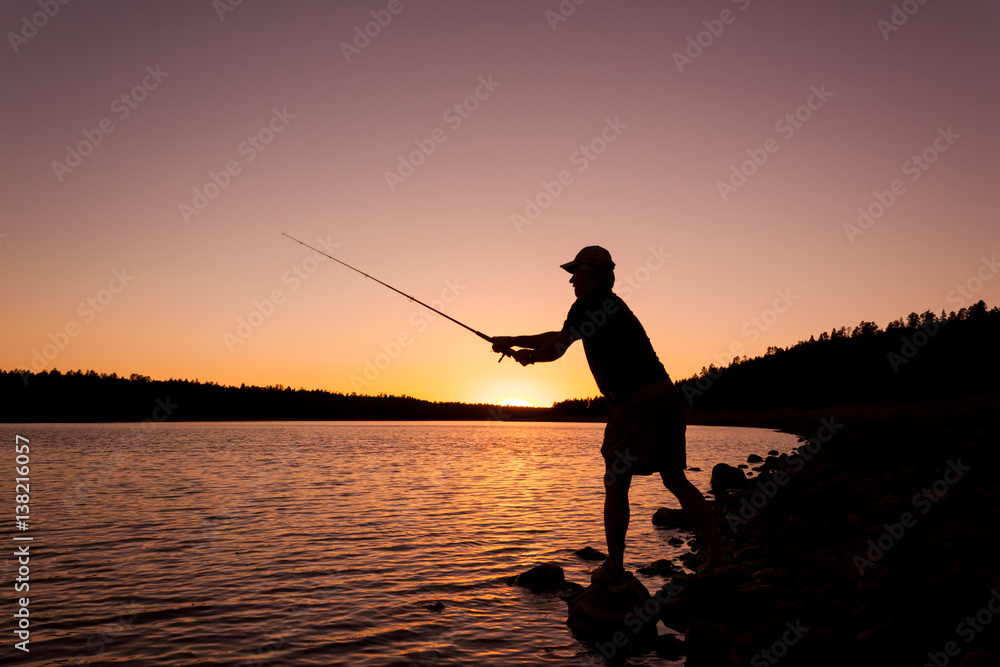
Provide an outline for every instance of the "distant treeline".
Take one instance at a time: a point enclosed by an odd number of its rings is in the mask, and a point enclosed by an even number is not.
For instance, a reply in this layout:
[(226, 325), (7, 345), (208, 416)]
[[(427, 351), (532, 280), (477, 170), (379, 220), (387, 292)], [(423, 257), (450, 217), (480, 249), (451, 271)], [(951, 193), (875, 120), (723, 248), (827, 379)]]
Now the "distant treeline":
[[(950, 398), (998, 391), (996, 382), (1000, 372), (1000, 308), (990, 309), (982, 302), (949, 314), (914, 313), (889, 323), (883, 331), (876, 323), (863, 321), (852, 329), (841, 327), (786, 348), (770, 347), (764, 356), (737, 358), (721, 369), (711, 364), (695, 376), (675, 382), (687, 405), (696, 413), (848, 405), (881, 401)], [(174, 379), (158, 381), (136, 373), (127, 378), (90, 371), (52, 371), (40, 372), (0, 371), (0, 422), (184, 420), (600, 420), (607, 414), (608, 402), (602, 397), (562, 401), (546, 408), (509, 407), (455, 402), (431, 402), (407, 396), (345, 394), (281, 386), (224, 386), (216, 383)]]
[(341, 394), (319, 390), (294, 389), (280, 385), (262, 387), (252, 386), (225, 386), (216, 383), (174, 379), (159, 381), (135, 373), (126, 378), (91, 370), (63, 372), (54, 370), (38, 373), (0, 371), (0, 386), (4, 399), (0, 404), (0, 421), (11, 422), (181, 421), (310, 420), (498, 420), (543, 418), (550, 408), (505, 407), (455, 402), (431, 402), (407, 396)]
[(699, 374), (675, 383), (690, 406), (696, 411), (764, 409), (856, 404), (881, 401), (950, 398), (997, 391), (997, 380), (1000, 370), (1000, 308), (989, 310), (983, 300), (968, 308), (938, 315), (929, 310), (890, 322), (883, 331), (875, 322), (862, 321), (852, 329), (842, 327), (784, 348), (770, 346), (764, 356), (734, 359), (727, 367), (704, 366)]

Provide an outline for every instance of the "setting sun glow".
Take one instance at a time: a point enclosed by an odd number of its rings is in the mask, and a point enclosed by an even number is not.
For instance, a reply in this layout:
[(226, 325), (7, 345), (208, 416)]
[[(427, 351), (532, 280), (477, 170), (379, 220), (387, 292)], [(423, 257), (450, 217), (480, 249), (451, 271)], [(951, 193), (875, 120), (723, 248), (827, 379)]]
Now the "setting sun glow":
[(500, 401), (500, 405), (504, 406), (523, 407), (536, 407), (531, 402), (524, 399), (514, 397), (516, 398), (507, 398)]

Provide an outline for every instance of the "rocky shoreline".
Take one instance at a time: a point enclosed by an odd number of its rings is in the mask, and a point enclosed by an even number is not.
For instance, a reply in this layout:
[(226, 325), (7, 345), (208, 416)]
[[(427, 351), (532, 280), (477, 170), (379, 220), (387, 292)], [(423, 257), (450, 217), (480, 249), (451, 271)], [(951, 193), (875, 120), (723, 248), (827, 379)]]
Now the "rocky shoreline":
[[(839, 665), (1000, 667), (1000, 562), (994, 540), (1000, 528), (1000, 483), (996, 467), (1000, 442), (1000, 396), (983, 396), (972, 399), (898, 406), (861, 406), (821, 412), (766, 416), (765, 424), (801, 435), (799, 447), (791, 454), (767, 457), (744, 484), (736, 480), (726, 483), (740, 488), (717, 492), (714, 510), (733, 557), (730, 562), (699, 570), (696, 556), (684, 564), (699, 572), (674, 574), (665, 587), (638, 601), (619, 625), (603, 622), (588, 632), (577, 622), (569, 624), (610, 663), (655, 649), (664, 658), (677, 659), (682, 651), (689, 667), (725, 665)], [(648, 633), (658, 620), (686, 636), (684, 641)], [(566, 585), (564, 596), (573, 604), (580, 588)], [(607, 607), (607, 591), (593, 594)]]

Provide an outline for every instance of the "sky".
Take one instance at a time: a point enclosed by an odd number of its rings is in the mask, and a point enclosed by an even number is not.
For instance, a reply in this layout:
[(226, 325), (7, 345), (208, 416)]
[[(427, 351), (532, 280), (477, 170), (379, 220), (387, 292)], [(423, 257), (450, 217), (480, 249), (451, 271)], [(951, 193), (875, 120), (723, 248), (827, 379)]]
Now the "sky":
[(668, 372), (674, 379), (864, 320), (884, 325), (911, 312), (957, 310), (981, 299), (998, 306), (1000, 102), (1000, 4), (993, 0), (867, 0), (670, 2), (386, 0), (363, 2), (109, 1), (3, 0), (0, 21), (7, 43), (1, 48), (0, 295), (0, 369), (95, 371), (372, 394), (403, 394), (436, 401), (497, 402), (515, 398), (536, 405), (599, 394), (579, 344), (555, 363), (523, 367), (499, 357), (476, 335), (282, 235), (296, 237), (489, 335), (532, 334), (559, 329), (574, 298), (563, 264), (587, 244), (607, 247), (617, 264), (617, 291), (639, 317)]

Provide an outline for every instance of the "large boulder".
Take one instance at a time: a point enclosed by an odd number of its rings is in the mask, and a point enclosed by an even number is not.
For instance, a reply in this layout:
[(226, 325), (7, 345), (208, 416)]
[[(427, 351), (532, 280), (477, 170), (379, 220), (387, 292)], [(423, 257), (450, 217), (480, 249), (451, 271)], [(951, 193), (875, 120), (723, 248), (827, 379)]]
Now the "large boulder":
[(747, 487), (749, 482), (743, 470), (724, 463), (718, 463), (713, 468), (710, 481), (711, 489), (741, 489)]
[(688, 518), (684, 510), (680, 509), (666, 508), (659, 508), (654, 514), (652, 518), (652, 522), (655, 526), (667, 528), (678, 528), (684, 530), (693, 530), (694, 526), (693, 522)]
[(637, 649), (656, 636), (656, 619), (652, 617), (646, 606), (652, 598), (644, 585), (636, 578), (629, 576), (619, 586), (601, 582), (595, 583), (586, 588), (569, 602), (569, 615), (566, 624), (583, 640), (592, 642), (611, 639), (622, 652), (628, 652), (627, 647)]

